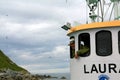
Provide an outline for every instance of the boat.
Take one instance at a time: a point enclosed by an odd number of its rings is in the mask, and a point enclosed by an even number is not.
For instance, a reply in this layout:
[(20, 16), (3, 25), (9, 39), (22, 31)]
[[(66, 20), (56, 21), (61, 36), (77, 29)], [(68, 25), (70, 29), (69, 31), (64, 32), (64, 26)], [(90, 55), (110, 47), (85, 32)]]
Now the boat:
[(68, 24), (62, 26), (63, 29), (67, 30), (67, 36), (69, 37), (70, 41), (69, 40), (70, 52), (70, 68), (71, 80), (119, 80), (120, 78), (120, 37), (120, 0), (86, 0), (87, 7), (89, 11), (88, 16), (90, 20), (85, 22), (87, 23), (74, 26), (73, 25), (72, 27), (70, 23), (66, 23)]

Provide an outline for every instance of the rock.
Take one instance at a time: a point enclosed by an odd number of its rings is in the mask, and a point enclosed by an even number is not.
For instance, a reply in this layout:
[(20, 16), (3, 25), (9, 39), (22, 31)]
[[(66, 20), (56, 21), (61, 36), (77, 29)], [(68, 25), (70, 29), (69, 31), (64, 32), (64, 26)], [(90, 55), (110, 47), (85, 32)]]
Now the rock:
[(59, 78), (62, 79), (66, 79), (66, 77), (62, 76), (64, 77)]

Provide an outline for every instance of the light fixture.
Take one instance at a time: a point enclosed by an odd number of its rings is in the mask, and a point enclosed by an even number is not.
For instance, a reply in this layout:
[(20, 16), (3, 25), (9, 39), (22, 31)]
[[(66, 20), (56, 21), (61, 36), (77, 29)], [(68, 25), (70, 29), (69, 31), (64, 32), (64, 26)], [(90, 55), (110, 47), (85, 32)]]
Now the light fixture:
[(63, 28), (65, 30), (69, 30), (71, 28), (71, 24), (67, 22), (67, 24), (62, 26), (61, 28)]

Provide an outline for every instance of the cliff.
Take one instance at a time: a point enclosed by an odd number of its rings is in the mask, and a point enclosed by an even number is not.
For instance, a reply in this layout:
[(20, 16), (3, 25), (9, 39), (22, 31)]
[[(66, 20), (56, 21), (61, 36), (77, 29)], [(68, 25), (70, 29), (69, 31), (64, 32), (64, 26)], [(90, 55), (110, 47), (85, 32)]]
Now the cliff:
[(15, 71), (17, 71), (20, 72), (18, 71), (23, 72), (28, 72), (28, 71), (21, 67), (16, 64), (8, 57), (0, 50), (0, 71), (6, 70), (9, 69)]

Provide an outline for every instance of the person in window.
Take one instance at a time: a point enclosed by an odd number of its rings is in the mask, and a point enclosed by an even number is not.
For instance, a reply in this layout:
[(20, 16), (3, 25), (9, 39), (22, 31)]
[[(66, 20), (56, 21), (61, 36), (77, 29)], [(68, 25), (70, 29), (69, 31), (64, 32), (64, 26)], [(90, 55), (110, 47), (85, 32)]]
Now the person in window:
[(82, 40), (80, 43), (80, 50), (79, 50), (75, 53), (75, 57), (76, 59), (80, 57), (78, 56), (86, 56), (89, 52), (89, 47), (87, 47), (87, 44), (86, 46)]
[(75, 39), (73, 38), (70, 39), (70, 44), (69, 45), (71, 49), (71, 57), (74, 58), (75, 54)]

